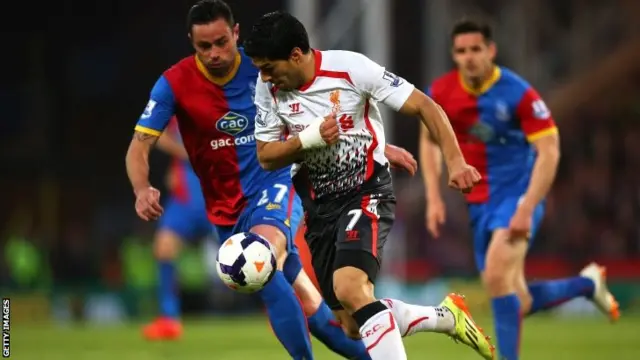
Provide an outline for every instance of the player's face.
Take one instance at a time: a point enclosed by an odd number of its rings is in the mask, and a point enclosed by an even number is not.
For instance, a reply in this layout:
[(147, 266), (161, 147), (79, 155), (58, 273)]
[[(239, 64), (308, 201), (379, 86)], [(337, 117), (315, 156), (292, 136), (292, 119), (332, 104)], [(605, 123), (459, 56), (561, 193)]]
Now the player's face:
[(237, 42), (239, 34), (239, 26), (237, 23), (232, 29), (224, 19), (221, 18), (206, 24), (193, 25), (190, 37), (198, 58), (214, 76), (224, 76), (229, 72), (234, 63), (237, 52)]
[(493, 63), (496, 53), (495, 43), (487, 41), (481, 33), (468, 33), (455, 36), (453, 47), (453, 59), (463, 76), (468, 79), (481, 79), (492, 69)]
[(288, 60), (272, 60), (261, 58), (253, 58), (252, 60), (255, 66), (259, 68), (261, 79), (266, 82), (270, 82), (281, 90), (291, 90), (299, 87), (304, 84), (304, 78), (302, 69), (300, 65), (303, 58), (303, 54), (299, 48), (295, 48), (292, 52), (292, 54)]

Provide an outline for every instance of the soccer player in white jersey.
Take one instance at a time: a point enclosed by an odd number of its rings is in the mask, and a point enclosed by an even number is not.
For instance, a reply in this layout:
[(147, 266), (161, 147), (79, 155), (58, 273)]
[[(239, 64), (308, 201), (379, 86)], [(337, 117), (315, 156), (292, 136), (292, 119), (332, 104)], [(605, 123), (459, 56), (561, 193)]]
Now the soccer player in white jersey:
[(263, 16), (253, 27), (244, 44), (246, 53), (260, 70), (255, 97), (257, 109), (255, 134), (259, 161), (265, 169), (274, 170), (293, 164), (292, 173), (297, 191), (303, 200), (307, 227), (306, 238), (311, 252), (313, 265), (327, 304), (332, 308), (346, 333), (353, 338), (362, 338), (373, 360), (407, 359), (401, 337), (422, 331), (445, 333), (467, 344), (486, 359), (492, 359), (494, 350), (488, 339), (476, 325), (468, 311), (462, 296), (450, 293), (438, 307), (410, 305), (394, 299), (375, 300), (374, 283), (379, 270), (383, 247), (394, 220), (395, 199), (387, 160), (384, 155), (385, 139), (377, 102), (381, 102), (404, 114), (419, 117), (441, 145), (449, 171), (451, 186), (464, 191), (469, 191), (480, 178), (477, 171), (465, 162), (447, 117), (433, 101), (405, 80), (393, 74), (361, 54), (345, 51), (319, 51), (311, 49), (305, 28), (294, 16), (281, 12), (274, 12)]

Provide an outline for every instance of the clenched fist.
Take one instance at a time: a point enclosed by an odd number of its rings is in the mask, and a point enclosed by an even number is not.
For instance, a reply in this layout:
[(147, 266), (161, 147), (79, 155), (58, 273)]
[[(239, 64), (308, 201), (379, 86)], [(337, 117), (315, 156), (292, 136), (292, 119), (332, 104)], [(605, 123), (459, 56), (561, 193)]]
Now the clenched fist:
[(448, 183), (450, 187), (461, 191), (464, 193), (467, 193), (471, 191), (474, 185), (478, 183), (482, 179), (479, 173), (473, 166), (469, 165), (463, 160), (459, 162), (454, 165), (449, 167), (449, 181)]
[(319, 128), (320, 134), (324, 142), (328, 145), (332, 145), (338, 142), (340, 133), (338, 124), (335, 113), (325, 117), (322, 123)]

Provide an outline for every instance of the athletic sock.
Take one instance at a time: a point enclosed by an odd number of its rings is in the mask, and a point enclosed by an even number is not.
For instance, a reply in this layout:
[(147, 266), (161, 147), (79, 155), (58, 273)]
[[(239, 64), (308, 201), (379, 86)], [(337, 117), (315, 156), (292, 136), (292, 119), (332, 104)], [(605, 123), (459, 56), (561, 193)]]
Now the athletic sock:
[(311, 360), (313, 359), (306, 321), (302, 308), (292, 288), (281, 271), (276, 271), (274, 276), (259, 294), (267, 310), (267, 314), (274, 332), (279, 340), (289, 353), (294, 360)]
[(359, 326), (362, 339), (372, 360), (386, 360), (390, 359), (399, 360), (406, 360), (407, 356), (397, 322), (396, 322), (392, 313), (381, 301), (376, 301), (365, 306), (354, 313), (353, 318)]
[(402, 301), (394, 299), (382, 299), (381, 302), (387, 306), (391, 311), (399, 327), (399, 329), (403, 337), (411, 335), (417, 332), (428, 332), (451, 333), (455, 326), (455, 319), (452, 313), (447, 308), (443, 307), (423, 306), (408, 304)]
[(548, 281), (537, 282), (529, 285), (529, 291), (533, 299), (531, 307), (528, 315), (533, 314), (539, 311), (550, 309), (560, 305), (574, 298), (585, 296), (589, 297), (593, 295), (595, 285), (592, 280), (584, 277), (579, 276), (570, 278)]
[(178, 318), (180, 314), (180, 305), (176, 287), (176, 273), (173, 261), (158, 261), (159, 271), (159, 298), (160, 314), (165, 317), (174, 318)]
[(511, 294), (500, 297), (493, 298), (491, 302), (494, 316), (495, 331), (497, 336), (498, 349), (502, 360), (517, 360), (519, 355), (519, 350), (521, 327), (520, 302), (516, 294)]
[(308, 318), (309, 329), (313, 336), (319, 340), (334, 352), (348, 359), (367, 360), (371, 359), (362, 341), (349, 338), (344, 332), (341, 327), (336, 321), (331, 311), (324, 301), (323, 301), (315, 314)]

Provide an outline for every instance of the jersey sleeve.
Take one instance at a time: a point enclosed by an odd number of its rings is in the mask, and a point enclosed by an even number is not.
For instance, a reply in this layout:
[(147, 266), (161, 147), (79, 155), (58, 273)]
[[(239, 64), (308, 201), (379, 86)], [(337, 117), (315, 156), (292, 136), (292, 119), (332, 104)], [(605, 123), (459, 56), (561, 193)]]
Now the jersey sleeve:
[(274, 101), (269, 84), (264, 82), (259, 77), (256, 84), (255, 101), (256, 108), (255, 129), (255, 138), (260, 141), (267, 142), (271, 142), (280, 141), (284, 130), (284, 124), (277, 115), (274, 109)]
[(135, 127), (136, 132), (137, 131), (156, 136), (160, 136), (169, 123), (175, 112), (175, 97), (167, 79), (162, 75), (152, 88), (149, 100)]
[(530, 143), (545, 136), (552, 134), (556, 134), (558, 131), (554, 120), (550, 111), (541, 97), (533, 88), (529, 87), (525, 92), (518, 105), (516, 111), (522, 130)]
[(360, 59), (356, 59), (350, 67), (350, 71), (355, 87), (377, 101), (381, 102), (397, 111), (402, 107), (415, 88), (413, 84), (387, 70), (364, 55), (359, 54)]

